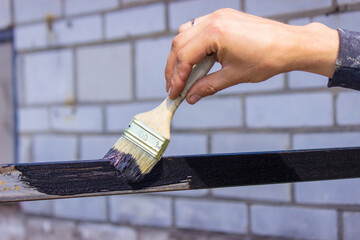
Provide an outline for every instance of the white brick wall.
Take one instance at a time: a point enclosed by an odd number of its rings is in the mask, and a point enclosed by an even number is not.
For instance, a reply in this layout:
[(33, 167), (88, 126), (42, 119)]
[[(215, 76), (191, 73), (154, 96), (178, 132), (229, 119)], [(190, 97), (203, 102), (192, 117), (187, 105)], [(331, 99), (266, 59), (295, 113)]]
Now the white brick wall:
[(207, 153), (207, 136), (204, 134), (195, 134), (188, 133), (184, 134), (171, 134), (171, 138), (170, 140), (171, 144), (169, 144), (164, 154), (165, 156), (178, 155), (186, 155), (199, 154), (203, 154)]
[(57, 17), (61, 15), (61, 0), (50, 0), (52, 1), (44, 0), (14, 0), (14, 14), (15, 20), (17, 23), (29, 21), (40, 20), (44, 20), (46, 15), (47, 14), (51, 14)]
[(22, 50), (42, 48), (47, 46), (47, 31), (46, 24), (44, 23), (37, 23), (35, 24), (19, 26), (16, 26), (14, 30), (15, 40), (15, 48), (20, 51)]
[(118, 139), (122, 135), (110, 135), (102, 136), (98, 135), (94, 136), (91, 135), (87, 136), (82, 136), (80, 140), (80, 159), (88, 160), (95, 159), (101, 159), (113, 145)]
[(245, 5), (245, 11), (251, 14), (262, 16), (271, 16), (291, 13), (304, 11), (316, 9), (321, 8), (331, 7), (333, 1), (329, 0), (315, 0), (317, 1), (307, 0), (298, 1), (294, 0), (246, 0)]
[(101, 40), (102, 36), (102, 19), (100, 15), (93, 15), (89, 16), (77, 18), (61, 20), (54, 23), (54, 31), (56, 39), (56, 43), (61, 45), (68, 44), (72, 44), (83, 43)]
[(136, 65), (136, 97), (139, 99), (164, 98), (168, 95), (165, 90), (165, 79), (164, 70), (166, 63), (168, 54), (170, 50), (172, 38), (170, 36), (165, 38), (151, 39), (141, 40), (136, 42), (135, 67)]
[(339, 125), (356, 125), (360, 124), (360, 110), (358, 106), (360, 106), (358, 104), (360, 100), (360, 95), (356, 92), (350, 92), (348, 93), (340, 93), (337, 98), (336, 102), (336, 106), (337, 112), (336, 118)]
[(333, 133), (320, 133), (298, 134), (293, 135), (293, 149), (300, 149), (323, 148), (346, 147), (355, 147), (360, 146), (360, 132), (337, 132)]
[(166, 197), (159, 197), (140, 195), (132, 196), (118, 196), (110, 197), (110, 219), (114, 222), (135, 224), (151, 226), (156, 226), (167, 227), (171, 226), (172, 219), (171, 206), (171, 199)]
[(20, 206), (23, 211), (27, 213), (38, 215), (40, 214), (43, 215), (47, 215), (47, 216), (51, 215), (52, 200), (45, 200), (43, 201), (37, 201), (23, 202), (22, 201)]
[(27, 136), (21, 136), (18, 143), (18, 150), (17, 148), (18, 154), (18, 159), (19, 163), (29, 163), (31, 158), (30, 154), (31, 152), (31, 138)]
[(166, 26), (165, 21), (165, 9), (164, 4), (160, 3), (158, 4), (154, 4), (144, 7), (138, 7), (130, 9), (125, 11), (123, 10), (116, 12), (112, 12), (105, 15), (105, 21), (106, 25), (105, 28), (106, 38), (109, 39), (123, 38), (129, 36), (133, 36), (152, 33), (155, 32), (160, 32), (164, 31)]
[(306, 72), (298, 71), (293, 71), (288, 74), (289, 87), (293, 89), (310, 88), (326, 88), (327, 86), (328, 78), (320, 75)]
[(231, 97), (227, 97), (219, 98), (215, 97), (213, 98), (209, 98), (203, 99), (199, 102), (194, 105), (190, 105), (185, 102), (181, 105), (175, 114), (173, 120), (173, 125), (174, 129), (180, 129), (184, 128), (193, 129), (221, 128), (232, 127), (238, 127), (242, 126), (242, 122), (241, 101), (239, 98)]
[(175, 201), (176, 225), (182, 228), (193, 229), (198, 229), (212, 231), (232, 233), (245, 233), (247, 224), (247, 214), (246, 205), (242, 203), (237, 203), (217, 201), (195, 200), (178, 199)]
[(327, 16), (318, 16), (313, 18), (313, 21), (318, 22), (320, 22), (332, 28), (336, 28), (340, 27), (349, 30), (356, 31), (360, 31), (360, 27), (359, 24), (357, 24), (360, 20), (360, 14), (359, 10), (354, 12), (350, 12), (338, 14), (334, 14)]
[(86, 223), (84, 224), (80, 224), (78, 229), (79, 231), (79, 235), (81, 239), (92, 240), (100, 240), (98, 239), (107, 240), (112, 240), (116, 239), (123, 240), (121, 239), (128, 240), (137, 240), (137, 233), (134, 229), (129, 227), (113, 226), (104, 224), (90, 223)]
[(23, 108), (19, 109), (18, 114), (18, 118), (19, 120), (18, 125), (19, 129), (18, 129), (21, 133), (28, 132), (33, 132), (44, 131), (49, 130), (49, 117), (47, 108), (43, 107), (39, 107), (41, 108)]
[(3, 29), (7, 27), (11, 24), (10, 7), (10, 0), (0, 0), (0, 29)]
[(341, 4), (356, 3), (360, 2), (360, 0), (337, 0), (338, 3)]
[(97, 45), (88, 47), (82, 47), (77, 50), (77, 74), (78, 78), (77, 89), (78, 97), (80, 101), (88, 102), (111, 101), (130, 100), (132, 97), (132, 66), (131, 45), (128, 43), (124, 43), (120, 44)]
[(107, 10), (118, 7), (120, 1), (116, 0), (65, 0), (65, 15), (69, 15), (80, 14), (84, 13), (100, 11)]
[(296, 127), (302, 127), (306, 126), (310, 127), (321, 126), (331, 126), (333, 123), (333, 110), (332, 95), (329, 93), (306, 93), (302, 94), (298, 93), (294, 94), (271, 95), (261, 96), (251, 96), (246, 98), (246, 122), (248, 127), (253, 128), (258, 128), (271, 127), (275, 128)]
[(51, 124), (51, 128), (56, 131), (69, 132), (101, 132), (103, 128), (102, 115), (102, 109), (97, 106), (80, 106), (74, 107), (63, 106), (59, 107), (52, 107), (50, 114)]
[(254, 205), (251, 208), (251, 221), (252, 231), (256, 234), (298, 238), (313, 239), (322, 239), (333, 240), (337, 239), (337, 218), (335, 210), (328, 210), (307, 208), (276, 206)]
[(70, 102), (74, 100), (73, 85), (73, 58), (70, 50), (66, 49), (67, 50), (57, 50), (28, 54), (24, 55), (24, 72), (25, 102), (29, 104), (41, 103), (45, 104)]
[(360, 234), (360, 227), (359, 229), (360, 222), (360, 213), (356, 212), (357, 213), (351, 212), (345, 212), (343, 213), (344, 229), (344, 234), (343, 238), (347, 240), (357, 240)]
[(176, 32), (181, 25), (191, 20), (191, 19), (206, 15), (216, 10), (223, 8), (231, 8), (235, 9), (240, 10), (240, 1), (236, 0), (224, 0), (220, 1), (214, 0), (206, 0), (206, 4), (201, 0), (194, 1), (178, 1), (170, 3), (169, 8), (169, 24), (172, 31)]

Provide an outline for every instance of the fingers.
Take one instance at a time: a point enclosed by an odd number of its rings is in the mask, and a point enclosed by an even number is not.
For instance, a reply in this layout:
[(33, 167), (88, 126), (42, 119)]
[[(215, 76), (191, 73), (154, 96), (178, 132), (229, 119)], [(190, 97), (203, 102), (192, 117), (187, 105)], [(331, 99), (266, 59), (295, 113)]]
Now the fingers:
[(208, 18), (209, 15), (205, 15), (194, 19), (194, 25), (192, 25), (192, 21), (189, 21), (183, 24), (179, 27), (178, 32), (181, 33), (189, 29), (194, 27), (199, 24), (207, 18)]

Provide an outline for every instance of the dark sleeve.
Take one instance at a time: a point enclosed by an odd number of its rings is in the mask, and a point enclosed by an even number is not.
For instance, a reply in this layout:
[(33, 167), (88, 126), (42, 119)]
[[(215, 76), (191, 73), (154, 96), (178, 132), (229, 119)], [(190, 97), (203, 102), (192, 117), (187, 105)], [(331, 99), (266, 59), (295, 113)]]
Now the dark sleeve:
[(340, 42), (339, 48), (339, 52), (338, 57), (336, 61), (335, 70), (333, 77), (329, 79), (328, 87), (340, 87), (349, 88), (357, 90), (360, 90), (360, 32), (355, 32), (349, 31), (339, 28), (338, 30)]

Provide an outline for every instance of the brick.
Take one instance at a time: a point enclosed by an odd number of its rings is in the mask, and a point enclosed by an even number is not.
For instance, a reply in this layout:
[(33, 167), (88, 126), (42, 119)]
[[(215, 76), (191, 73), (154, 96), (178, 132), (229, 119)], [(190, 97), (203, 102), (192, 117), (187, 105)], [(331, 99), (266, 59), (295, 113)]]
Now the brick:
[(207, 136), (203, 134), (172, 134), (171, 137), (170, 142), (171, 142), (168, 146), (164, 154), (165, 156), (178, 155), (183, 155), (202, 154), (206, 154), (207, 152)]
[(10, 0), (0, 0), (0, 29), (4, 29), (10, 25), (11, 23), (10, 6)]
[(83, 159), (98, 159), (102, 158), (118, 139), (121, 136), (119, 135), (102, 136), (96, 135), (97, 136), (90, 135), (92, 136), (82, 136), (80, 140), (80, 158)]
[(360, 132), (337, 132), (333, 133), (320, 133), (298, 134), (293, 135), (293, 149), (325, 148), (346, 147), (356, 147), (360, 145)]
[(238, 187), (213, 189), (211, 193), (215, 196), (227, 198), (251, 199), (259, 200), (274, 201), (290, 201), (290, 184), (275, 184), (271, 185), (251, 186)]
[(107, 131), (121, 131), (125, 129), (136, 114), (149, 111), (158, 106), (161, 102), (160, 101), (158, 102), (150, 102), (132, 103), (108, 105), (106, 109), (106, 127)]
[(343, 239), (350, 240), (356, 240), (359, 238), (360, 232), (360, 227), (359, 229), (360, 223), (360, 213), (356, 212), (344, 212), (343, 214), (343, 218), (344, 234)]
[(269, 133), (271, 134), (261, 133), (216, 133), (212, 134), (211, 141), (211, 153), (239, 152), (266, 151), (290, 149), (290, 138), (288, 134), (277, 134)]
[(356, 3), (360, 2), (360, 0), (337, 0), (337, 3), (340, 4), (347, 4)]
[(221, 1), (213, 0), (208, 0), (205, 5), (201, 0), (195, 1), (179, 1), (170, 3), (169, 8), (169, 26), (172, 31), (177, 31), (180, 26), (190, 20), (194, 18), (209, 14), (219, 9), (224, 8), (231, 8), (235, 9), (240, 10), (240, 1), (234, 0), (225, 0)]
[(161, 99), (165, 98), (167, 94), (165, 90), (165, 78), (164, 71), (166, 63), (167, 57), (170, 51), (172, 38), (165, 37), (167, 38), (150, 39), (140, 40), (136, 42), (136, 96), (138, 99), (161, 98)]
[(137, 195), (135, 196), (116, 196), (110, 197), (110, 219), (112, 222), (127, 223), (138, 225), (158, 226), (163, 227), (167, 227), (171, 226), (172, 221), (171, 204), (171, 199), (164, 197), (147, 196), (141, 195)]
[(77, 139), (73, 136), (57, 135), (35, 135), (33, 139), (33, 161), (36, 162), (64, 161), (69, 160), (76, 160)]
[(33, 49), (43, 48), (47, 46), (47, 33), (46, 24), (44, 23), (37, 23), (35, 24), (19, 26), (15, 26), (14, 31), (15, 39), (15, 48), (20, 51), (22, 50)]
[(19, 138), (18, 153), (18, 162), (21, 163), (29, 163), (31, 160), (31, 155), (30, 157), (31, 149), (31, 141), (30, 137), (24, 136), (20, 136)]
[(89, 16), (70, 19), (61, 20), (54, 23), (54, 31), (56, 38), (56, 43), (61, 45), (72, 44), (76, 44), (89, 42), (98, 41), (102, 39), (102, 20), (100, 15), (93, 15)]
[(37, 201), (21, 202), (21, 210), (26, 213), (34, 215), (43, 215), (50, 216), (51, 214), (51, 203), (54, 201), (50, 200), (46, 200), (42, 201)]
[(102, 109), (97, 106), (80, 106), (74, 107), (62, 106), (57, 107), (52, 107), (50, 114), (51, 124), (52, 129), (57, 131), (70, 132), (101, 132), (103, 124), (102, 119)]
[(340, 27), (349, 30), (356, 31), (360, 31), (360, 26), (356, 23), (360, 21), (360, 16), (359, 11), (352, 11), (354, 12), (349, 12), (338, 14), (333, 14), (326, 16), (321, 16), (315, 17), (314, 16), (313, 21), (318, 22), (320, 22), (332, 28), (336, 28)]
[(59, 17), (61, 14), (61, 0), (54, 0), (50, 1), (46, 0), (14, 0), (14, 15), (16, 23), (31, 21), (38, 20), (43, 20), (47, 14), (51, 14), (55, 16), (55, 17)]
[(208, 195), (209, 191), (208, 189), (199, 189), (197, 190), (189, 190), (175, 191), (171, 191), (157, 192), (153, 194), (158, 195), (173, 196), (190, 197), (196, 197)]
[(118, 0), (70, 0), (66, 0), (65, 3), (65, 15), (83, 14), (84, 13), (95, 12), (102, 11), (112, 9), (118, 7), (119, 3)]
[(269, 236), (303, 238), (308, 239), (322, 239), (333, 240), (337, 239), (337, 215), (335, 210), (329, 210), (310, 208), (290, 207), (278, 206), (253, 205), (251, 208), (251, 220), (252, 232), (256, 234)]
[(289, 87), (293, 89), (310, 88), (326, 88), (327, 86), (328, 79), (327, 77), (316, 74), (305, 72), (297, 71), (293, 71), (288, 74), (288, 77)]
[(19, 129), (18, 129), (21, 133), (25, 132), (29, 132), (46, 131), (49, 129), (48, 113), (47, 108), (43, 107), (38, 107), (34, 108), (20, 108), (18, 111), (18, 118), (19, 120), (18, 125)]
[(304, 17), (306, 18), (302, 18), (292, 19), (288, 21), (288, 24), (292, 25), (296, 25), (301, 26), (309, 24), (311, 22), (310, 18)]
[(259, 16), (272, 16), (292, 13), (306, 11), (310, 11), (316, 9), (327, 8), (332, 6), (332, 0), (319, 0), (315, 1), (309, 0), (298, 1), (278, 0), (246, 0), (245, 5), (245, 12)]
[(358, 111), (353, 111), (358, 108), (357, 104), (360, 100), (360, 96), (354, 92), (350, 92), (348, 93), (339, 93), (339, 94), (336, 100), (336, 118), (339, 125), (359, 125), (360, 123), (360, 112)]
[(296, 94), (269, 95), (263, 96), (250, 96), (246, 98), (246, 121), (249, 128), (258, 128), (271, 127), (275, 128), (298, 127), (332, 126), (333, 122), (332, 97), (331, 93), (307, 93), (301, 94)]
[(129, 36), (134, 36), (164, 31), (166, 27), (165, 20), (165, 6), (161, 3), (146, 6), (133, 8), (109, 13), (105, 15), (105, 34), (107, 39), (111, 39), (122, 38)]
[(223, 97), (221, 98), (213, 97), (203, 99), (199, 102), (194, 105), (190, 105), (184, 102), (184, 104), (178, 109), (172, 122), (175, 129), (182, 129), (186, 128), (191, 129), (224, 128), (229, 127), (238, 127), (242, 126), (242, 122), (241, 99), (234, 97)]
[(247, 212), (246, 205), (242, 203), (234, 203), (219, 201), (198, 200), (176, 199), (175, 202), (176, 226), (180, 228), (195, 229), (210, 231), (215, 231), (233, 233), (245, 233), (247, 224)]
[[(208, 236), (209, 234), (203, 233), (205, 232), (195, 231), (178, 230), (176, 231), (172, 231), (169, 239), (172, 240), (189, 240), (187, 239), (196, 240), (209, 240)], [(223, 238), (222, 240), (224, 240)]]
[(73, 60), (71, 51), (67, 49), (65, 50), (55, 50), (37, 53), (33, 53), (24, 55), (24, 72), (25, 102), (29, 104), (46, 103), (46, 104), (53, 103), (57, 103), (72, 102), (74, 98), (73, 87)]
[(115, 44), (99, 45), (87, 47), (83, 47), (77, 50), (77, 65), (78, 85), (77, 87), (78, 97), (80, 101), (88, 102), (113, 101), (130, 100), (132, 97), (132, 63), (131, 46), (129, 43)]
[(295, 200), (299, 203), (327, 204), (360, 204), (360, 191), (358, 187), (360, 183), (360, 179), (347, 179), (345, 180), (317, 181), (315, 182), (297, 183), (295, 185)]
[(78, 240), (77, 236), (76, 225), (74, 222), (61, 220), (41, 218), (35, 217), (31, 217), (33, 218), (28, 218), (27, 224), (26, 229), (27, 227), (27, 240), (55, 240), (59, 239), (74, 240)]
[(124, 226), (115, 226), (104, 224), (81, 223), (78, 228), (80, 239), (92, 240), (96, 240), (100, 239), (105, 240), (112, 240), (116, 239), (123, 240), (137, 240), (137, 232), (132, 228)]
[(26, 235), (26, 231), (24, 225), (21, 214), (14, 208), (12, 207), (1, 207), (0, 210), (0, 224), (1, 240), (25, 240)]
[(153, 229), (155, 230), (149, 229), (144, 229), (139, 232), (139, 240), (175, 240), (175, 239), (170, 238), (170, 233), (167, 231), (159, 230)]
[(222, 95), (225, 94), (246, 93), (253, 92), (262, 92), (278, 90), (282, 89), (284, 86), (284, 74), (280, 74), (273, 77), (265, 81), (258, 83), (243, 83), (230, 87), (219, 92), (218, 94)]
[(102, 221), (106, 221), (106, 197), (92, 197), (90, 198), (80, 198), (62, 199), (54, 200), (53, 205), (53, 215), (56, 217), (66, 218), (68, 219), (85, 220)]

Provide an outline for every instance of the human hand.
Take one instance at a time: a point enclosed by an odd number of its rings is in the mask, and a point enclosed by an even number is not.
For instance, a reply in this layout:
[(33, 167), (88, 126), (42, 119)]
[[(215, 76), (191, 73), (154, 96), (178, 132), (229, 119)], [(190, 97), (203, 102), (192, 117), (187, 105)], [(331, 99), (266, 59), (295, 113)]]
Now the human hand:
[(314, 23), (304, 26), (294, 26), (244, 13), (231, 9), (222, 9), (208, 15), (197, 18), (194, 26), (189, 22), (182, 25), (179, 29), (179, 33), (173, 40), (165, 69), (166, 89), (169, 93), (169, 97), (173, 99), (179, 96), (184, 87), (193, 65), (197, 63), (208, 54), (215, 53), (219, 62), (222, 66), (221, 70), (210, 74), (196, 82), (187, 95), (187, 101), (192, 105), (202, 98), (239, 83), (254, 83), (263, 81), (281, 73), (296, 70), (306, 71), (332, 77), (338, 52), (339, 39), (337, 31), (319, 23)]

